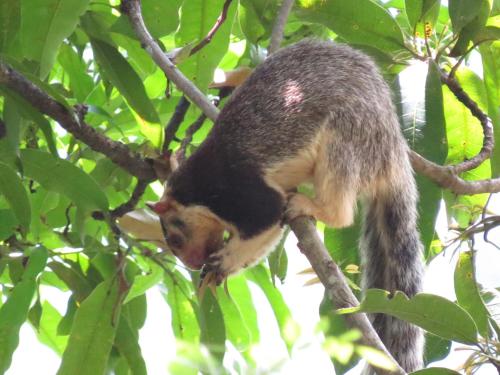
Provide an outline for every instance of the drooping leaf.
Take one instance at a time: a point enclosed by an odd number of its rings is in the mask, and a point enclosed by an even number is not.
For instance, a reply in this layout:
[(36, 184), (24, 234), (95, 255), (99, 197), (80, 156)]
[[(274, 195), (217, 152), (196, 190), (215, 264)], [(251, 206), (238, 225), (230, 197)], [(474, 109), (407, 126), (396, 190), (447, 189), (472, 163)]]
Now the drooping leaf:
[[(319, 311), (322, 318), (326, 318), (328, 323), (328, 329), (323, 333), (327, 336), (339, 337), (349, 331), (349, 327), (347, 326), (345, 318), (343, 316), (334, 313), (335, 308), (330, 297), (329, 297), (326, 292), (320, 305)], [(356, 366), (360, 359), (358, 355), (354, 355), (354, 350), (350, 350), (349, 357), (349, 359), (345, 361), (340, 361), (338, 356), (330, 356), (335, 369), (335, 374), (344, 374), (355, 366)]]
[(117, 330), (115, 340), (115, 345), (122, 356), (126, 359), (131, 375), (146, 375), (147, 373), (146, 365), (142, 355), (138, 340), (139, 338), (138, 331), (133, 329), (127, 317), (122, 314)]
[(349, 0), (302, 0), (298, 2), (299, 7), (296, 14), (302, 19), (308, 21), (321, 23), (328, 27), (340, 36), (351, 43), (360, 44), (366, 44), (388, 52), (394, 52), (403, 49), (404, 43), (403, 34), (397, 23), (387, 10), (374, 2), (367, 0), (359, 0), (354, 2)]
[(459, 375), (460, 373), (456, 371), (447, 368), (437, 367), (433, 367), (429, 368), (416, 371), (411, 373), (413, 375)]
[(71, 264), (71, 268), (61, 262), (51, 261), (48, 265), (54, 272), (58, 278), (62, 280), (73, 293), (74, 298), (79, 302), (83, 301), (89, 295), (92, 290), (92, 288), (85, 276), (82, 272), (75, 264)]
[(59, 355), (62, 355), (66, 347), (68, 339), (67, 336), (58, 335), (57, 328), (62, 318), (60, 314), (48, 301), (44, 301), (42, 305), (42, 313), (39, 327), (37, 330), (37, 336), (39, 340), (53, 350)]
[(104, 375), (106, 370), (109, 356), (115, 337), (121, 306), (121, 295), (116, 277), (99, 284), (94, 290), (83, 302), (76, 313), (67, 347), (62, 358), (62, 363), (56, 375)]
[(95, 85), (91, 77), (86, 73), (87, 67), (85, 63), (69, 44), (62, 44), (59, 51), (58, 60), (61, 65), (68, 74), (70, 79), (70, 87), (74, 95), (78, 102), (83, 103), (94, 88)]
[(48, 255), (46, 249), (42, 247), (33, 248), (29, 257), (28, 262), (21, 279), (12, 290), (6, 302), (0, 308), (0, 374), (4, 374), (11, 365), (12, 356), (19, 343), (19, 330), (27, 318), (30, 305), (36, 289), (36, 278), (43, 269), (47, 260)]
[(79, 17), (84, 13), (88, 6), (89, 0), (24, 0), (22, 3), (22, 25), (21, 29), (22, 47), (26, 58), (40, 62), (40, 70), (39, 75), (41, 79), (45, 79), (50, 71), (55, 60), (58, 49), (63, 40), (72, 34), (76, 27), (79, 21)]
[(246, 274), (248, 279), (252, 281), (261, 288), (271, 306), (277, 323), (279, 327), (281, 336), (289, 351), (296, 337), (296, 328), (295, 323), (292, 318), (291, 313), (281, 294), (272, 283), (268, 274), (264, 267), (260, 265), (258, 265), (249, 270)]
[(21, 111), (22, 116), (26, 119), (34, 121), (38, 126), (43, 133), (46, 140), (47, 146), (52, 154), (55, 156), (58, 156), (53, 133), (52, 128), (48, 120), (36, 109), (29, 104), (22, 96), (15, 92), (6, 88), (1, 88), (0, 91), (6, 94), (5, 96), (13, 100), (17, 104), (17, 108)]
[(342, 313), (363, 312), (368, 313), (383, 313), (391, 315), (414, 324), (434, 334), (447, 339), (467, 344), (472, 344), (477, 342), (477, 328), (472, 318), (466, 311), (456, 304), (440, 296), (424, 293), (420, 293), (410, 299), (403, 293), (398, 291), (392, 298), (389, 298), (389, 292), (378, 289), (368, 289), (365, 298), (361, 303), (359, 307), (342, 309), (339, 311)]
[(218, 362), (221, 366), (225, 353), (225, 343), (227, 336), (227, 332), (223, 315), (219, 303), (212, 293), (207, 291), (200, 302), (198, 313), (198, 318), (200, 329), (200, 342), (206, 346), (210, 353)]
[[(493, 123), (494, 128), (495, 144), (500, 145), (500, 111), (498, 104), (500, 101), (500, 41), (498, 41), (493, 43), (481, 45), (479, 49), (481, 54), (483, 65), (483, 74), (488, 102), (488, 113)], [(491, 159), (492, 176), (500, 176), (500, 147), (494, 147)]]
[(222, 288), (217, 288), (217, 301), (223, 317), (227, 339), (243, 354), (249, 350), (251, 341), (251, 335), (242, 317), (242, 312), (239, 307), (225, 292)]
[[(182, 3), (181, 0), (164, 1), (158, 0), (141, 0), (141, 8), (144, 21), (148, 30), (154, 38), (159, 38), (169, 34), (176, 30), (179, 22), (179, 9)], [(136, 34), (131, 27), (127, 16), (121, 15), (117, 22), (112, 26), (111, 31), (118, 32), (133, 38), (136, 38)]]
[(455, 270), (454, 277), (454, 286), (458, 304), (468, 312), (472, 316), (480, 334), (484, 337), (488, 337), (489, 331), (489, 321), (490, 315), (481, 297), (476, 279), (475, 268), (473, 261), (473, 254), (471, 250), (460, 254)]
[(20, 178), (17, 173), (8, 166), (0, 162), (0, 192), (5, 198), (18, 221), (26, 231), (29, 228), (31, 220), (31, 210), (29, 198)]
[(423, 26), (427, 24), (432, 27), (434, 26), (437, 20), (441, 3), (439, 0), (405, 0), (405, 8), (409, 23), (412, 28), (417, 32), (421, 33), (425, 32)]
[[(474, 39), (477, 34), (481, 31), (485, 25), (489, 15), (490, 9), (490, 0), (480, 0), (471, 2), (465, 0), (460, 3), (476, 4), (474, 6), (480, 5), (478, 13), (468, 22), (463, 25), (459, 22), (459, 37), (454, 47), (449, 54), (451, 56), (460, 56), (466, 53), (468, 49), (470, 41)], [(455, 32), (457, 32), (457, 27), (453, 24)], [(460, 20), (465, 16), (462, 12)], [(466, 19), (469, 19), (467, 15)], [(453, 22), (453, 16), (452, 18), (452, 24)]]
[(0, 53), (4, 53), (10, 50), (15, 41), (16, 36), (18, 33), (21, 21), (21, 2), (17, 0), (3, 0), (0, 4)]
[(61, 193), (66, 195), (77, 205), (84, 208), (93, 209), (99, 209), (105, 211), (108, 209), (108, 202), (106, 196), (93, 179), (80, 169), (71, 163), (65, 160), (56, 158), (45, 152), (33, 149), (25, 149), (21, 151), (21, 158), (26, 176), (32, 178), (41, 184), (45, 189)]
[[(447, 156), (446, 123), (444, 113), (442, 87), (438, 67), (432, 62), (430, 62), (427, 74), (425, 89), (425, 124), (421, 132), (422, 138), (417, 141), (414, 146), (416, 151), (426, 158), (440, 165), (444, 164)], [(442, 198), (442, 192), (441, 188), (423, 176), (417, 175), (416, 178), (420, 197), (418, 205), (419, 213), (419, 227), (424, 247), (426, 258), (429, 259), (433, 255), (431, 252), (431, 243), (434, 237), (436, 216), (439, 210), (440, 202)]]
[(279, 5), (278, 1), (260, 0), (240, 0), (241, 7), (238, 10), (239, 21), (243, 32), (248, 41), (254, 44), (256, 44), (264, 38), (270, 35), (272, 28), (274, 24), (274, 20), (277, 14)]
[(172, 319), (171, 323), (173, 331), (176, 337), (187, 342), (198, 342), (200, 335), (200, 327), (196, 318), (195, 306), (190, 297), (188, 285), (185, 279), (177, 271), (172, 271), (175, 279), (168, 275), (163, 278), (167, 293), (165, 297), (172, 313)]
[(140, 78), (123, 56), (119, 53), (117, 49), (111, 45), (96, 39), (91, 39), (92, 48), (95, 56), (103, 72), (111, 82), (126, 99), (130, 106), (144, 119), (149, 122), (158, 123), (159, 119), (157, 112), (146, 94), (144, 86)]
[(146, 291), (159, 283), (163, 278), (163, 271), (160, 266), (154, 264), (150, 264), (151, 269), (149, 273), (145, 275), (137, 275), (134, 279), (134, 281), (124, 301), (124, 304), (132, 300), (138, 296), (143, 295)]
[(477, 1), (463, 0), (449, 0), (449, 7), (448, 7), (450, 16), (455, 33), (458, 33), (463, 27), (471, 22), (480, 12), (482, 4), (482, 0)]
[(284, 245), (290, 231), (287, 227), (279, 243), (273, 251), (268, 258), (269, 267), (273, 283), (275, 283), (276, 276), (282, 284), (286, 277), (288, 266), (288, 260)]
[(427, 364), (446, 358), (450, 352), (452, 344), (450, 340), (447, 340), (435, 335), (430, 333), (426, 333), (425, 337), (424, 358), (425, 364)]

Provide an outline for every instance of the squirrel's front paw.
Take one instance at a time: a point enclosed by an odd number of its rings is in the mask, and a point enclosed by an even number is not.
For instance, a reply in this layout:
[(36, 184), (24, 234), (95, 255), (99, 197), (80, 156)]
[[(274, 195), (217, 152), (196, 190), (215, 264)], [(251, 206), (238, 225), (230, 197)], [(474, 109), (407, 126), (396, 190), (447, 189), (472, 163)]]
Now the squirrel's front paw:
[(207, 261), (203, 267), (201, 271), (200, 278), (200, 286), (205, 284), (207, 285), (214, 284), (217, 286), (221, 284), (225, 280), (230, 273), (224, 270), (222, 259), (223, 259), (222, 255), (218, 253), (215, 253), (210, 255)]
[(294, 219), (300, 216), (314, 216), (311, 211), (311, 200), (306, 196), (302, 194), (298, 193), (292, 193), (287, 195), (287, 203), (284, 214), (284, 221), (289, 222)]

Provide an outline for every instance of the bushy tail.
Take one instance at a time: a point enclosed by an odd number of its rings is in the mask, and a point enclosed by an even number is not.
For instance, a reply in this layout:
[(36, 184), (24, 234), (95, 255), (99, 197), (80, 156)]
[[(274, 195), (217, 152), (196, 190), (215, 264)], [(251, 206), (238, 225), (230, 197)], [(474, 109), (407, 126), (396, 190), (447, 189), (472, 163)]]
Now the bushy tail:
[[(390, 181), (376, 194), (365, 204), (365, 214), (360, 245), (364, 263), (364, 273), (363, 288), (379, 288), (394, 292), (398, 290), (411, 297), (421, 290), (423, 270), (422, 259), (422, 247), (417, 229), (417, 196), (415, 184), (411, 171), (408, 165), (399, 172), (405, 175), (399, 175), (397, 181)], [(373, 326), (386, 346), (399, 364), (408, 372), (413, 371), (422, 367), (423, 335), (420, 329), (413, 325), (383, 314), (375, 314), (372, 318)]]

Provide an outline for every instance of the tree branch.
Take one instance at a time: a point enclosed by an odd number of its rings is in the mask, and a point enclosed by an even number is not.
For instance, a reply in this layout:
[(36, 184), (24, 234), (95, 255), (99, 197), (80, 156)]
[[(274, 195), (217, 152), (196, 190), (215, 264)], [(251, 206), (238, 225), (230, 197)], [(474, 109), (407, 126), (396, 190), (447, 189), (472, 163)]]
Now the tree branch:
[(474, 181), (466, 181), (459, 177), (456, 173), (453, 166), (440, 166), (424, 158), (414, 151), (410, 151), (410, 160), (415, 171), (425, 176), (438, 185), (460, 195), (466, 194), (470, 195), (484, 193), (493, 193), (500, 192), (500, 178), (489, 179)]
[(283, 0), (283, 2), (279, 12), (276, 18), (273, 28), (268, 49), (268, 53), (269, 55), (273, 53), (280, 48), (283, 38), (284, 30), (286, 23), (287, 19), (292, 8), (295, 0)]
[(169, 79), (176, 84), (178, 88), (202, 110), (209, 119), (215, 121), (219, 111), (192, 82), (187, 79), (165, 54), (150, 34), (146, 28), (143, 19), (139, 0), (122, 0), (121, 7), (121, 11), (128, 16), (133, 27), (143, 47), (151, 56), (155, 62), (163, 71)]
[[(328, 296), (332, 301), (336, 308), (341, 308), (358, 306), (359, 302), (354, 295), (348, 285), (342, 272), (330, 256), (324, 245), (317, 235), (315, 225), (311, 220), (304, 217), (296, 217), (289, 224), (299, 241), (298, 246), (301, 251), (305, 255), (324, 286)], [(381, 351), (389, 358), (390, 358), (397, 368), (393, 371), (377, 369), (378, 374), (405, 374), (405, 372), (397, 363), (388, 351), (378, 336), (365, 313), (357, 313), (344, 315), (347, 322), (351, 327), (359, 329), (362, 333), (362, 343)]]
[(229, 7), (231, 4), (232, 0), (226, 0), (223, 6), (223, 8), (213, 27), (208, 33), (203, 40), (202, 40), (195, 46), (194, 46), (190, 52), (190, 56), (194, 54), (200, 50), (210, 42), (217, 31), (219, 29), (226, 19)]
[(19, 94), (29, 103), (40, 112), (50, 117), (56, 121), (67, 131), (94, 150), (107, 156), (115, 163), (131, 174), (142, 180), (151, 181), (156, 178), (156, 174), (151, 165), (137, 154), (133, 153), (125, 144), (112, 140), (88, 125), (83, 120), (83, 116), (77, 116), (78, 113), (72, 112), (51, 97), (37, 86), (32, 83), (19, 73), (6, 64), (0, 61), (0, 83)]

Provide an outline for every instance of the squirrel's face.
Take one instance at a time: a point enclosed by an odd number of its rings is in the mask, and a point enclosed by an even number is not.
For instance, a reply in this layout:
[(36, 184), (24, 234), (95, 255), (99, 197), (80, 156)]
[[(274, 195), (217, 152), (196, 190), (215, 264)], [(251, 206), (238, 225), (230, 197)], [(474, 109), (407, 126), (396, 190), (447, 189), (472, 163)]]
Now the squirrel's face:
[(177, 257), (188, 267), (195, 270), (199, 270), (206, 262), (208, 256), (223, 246), (223, 242), (224, 228), (220, 222), (207, 208), (200, 206), (186, 206), (182, 205), (169, 196), (164, 196), (159, 202), (147, 205), (158, 214), (166, 242), (173, 254)]

